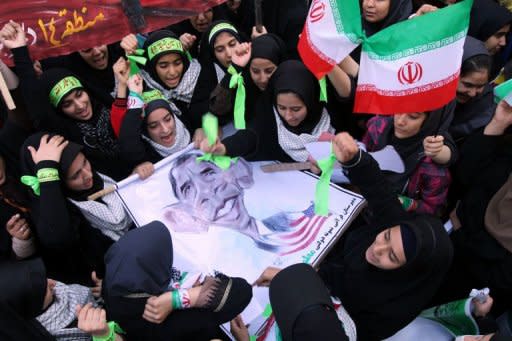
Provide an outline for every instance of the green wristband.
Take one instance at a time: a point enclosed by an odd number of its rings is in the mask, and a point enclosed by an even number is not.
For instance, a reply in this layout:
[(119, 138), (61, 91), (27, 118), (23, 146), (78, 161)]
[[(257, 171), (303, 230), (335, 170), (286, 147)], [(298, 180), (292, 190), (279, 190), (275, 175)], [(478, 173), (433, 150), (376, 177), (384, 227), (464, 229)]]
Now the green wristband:
[(42, 168), (37, 171), (37, 178), (40, 183), (54, 181), (58, 181), (59, 179), (59, 174), (57, 169), (53, 168)]
[(182, 306), (178, 290), (174, 290), (171, 294), (171, 299), (172, 309), (181, 309), (182, 307)]
[(108, 321), (109, 332), (107, 336), (93, 336), (93, 341), (115, 341), (115, 335), (116, 333), (120, 333), (124, 334), (125, 333), (121, 327), (114, 321), (110, 321), (109, 323)]

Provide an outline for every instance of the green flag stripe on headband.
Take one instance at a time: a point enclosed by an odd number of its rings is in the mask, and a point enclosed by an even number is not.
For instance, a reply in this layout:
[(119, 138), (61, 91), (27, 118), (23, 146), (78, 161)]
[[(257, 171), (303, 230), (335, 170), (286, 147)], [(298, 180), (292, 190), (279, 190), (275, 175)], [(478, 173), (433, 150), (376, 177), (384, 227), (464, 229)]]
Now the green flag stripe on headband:
[(218, 32), (222, 30), (227, 29), (231, 30), (237, 33), (238, 33), (237, 29), (232, 25), (227, 23), (219, 23), (211, 30), (208, 38), (208, 42), (211, 44), (212, 37)]
[(145, 92), (142, 93), (142, 98), (145, 103), (148, 103), (154, 100), (160, 99), (164, 100), (168, 101), (167, 100), (159, 90), (155, 89), (153, 90), (152, 90)]
[(183, 46), (179, 40), (175, 38), (166, 37), (157, 41), (153, 43), (147, 48), (148, 54), (149, 59), (151, 60), (158, 54), (162, 52), (171, 51), (178, 51), (182, 53), (184, 52)]
[(315, 194), (315, 214), (323, 216), (327, 216), (329, 209), (329, 195), (330, 181), (333, 171), (336, 158), (333, 152), (331, 150), (331, 154), (327, 158), (317, 161), (319, 168), (323, 171), (317, 183)]
[(83, 86), (80, 81), (76, 78), (72, 76), (68, 76), (59, 81), (51, 90), (49, 96), (50, 103), (55, 107), (57, 107), (62, 98), (72, 90), (78, 88), (82, 88)]

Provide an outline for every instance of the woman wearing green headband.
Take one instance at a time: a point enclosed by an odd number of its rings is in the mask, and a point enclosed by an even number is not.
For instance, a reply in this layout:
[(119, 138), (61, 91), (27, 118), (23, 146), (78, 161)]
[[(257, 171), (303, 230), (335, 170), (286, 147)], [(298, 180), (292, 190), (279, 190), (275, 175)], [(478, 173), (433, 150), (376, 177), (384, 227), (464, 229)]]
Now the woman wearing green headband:
[[(177, 35), (170, 31), (166, 30), (161, 30), (150, 34), (143, 44), (144, 55), (147, 60), (145, 66), (140, 70), (140, 74), (143, 78), (146, 90), (158, 90), (166, 100), (172, 102), (173, 111), (183, 122), (189, 130), (193, 129), (189, 112), (189, 108), (195, 92), (196, 87), (201, 70), (201, 66), (196, 59), (191, 59), (186, 51)], [(138, 44), (137, 37), (132, 34), (124, 37), (121, 45), (125, 50), (129, 54), (136, 50)]]
[(92, 89), (86, 88), (81, 81), (69, 70), (58, 68), (50, 69), (44, 72), (41, 78), (37, 80), (26, 44), (26, 36), (20, 25), (14, 22), (10, 22), (3, 27), (1, 34), (3, 44), (13, 53), (17, 72), (22, 81), (20, 86), (23, 94), (27, 110), (31, 115), (36, 130), (44, 130), (58, 133), (71, 141), (84, 145), (84, 153), (99, 171), (119, 180), (129, 175), (131, 169), (121, 162), (118, 143), (110, 124), (111, 98), (109, 102)]
[(192, 100), (191, 113), (194, 118), (194, 123), (197, 127), (201, 127), (201, 116), (210, 110), (210, 98), (214, 90), (221, 81), (226, 77), (228, 82), (231, 76), (228, 72), (235, 49), (243, 40), (238, 31), (229, 21), (215, 21), (203, 35), (200, 45), (200, 50), (199, 61), (202, 67), (198, 82), (198, 86)]

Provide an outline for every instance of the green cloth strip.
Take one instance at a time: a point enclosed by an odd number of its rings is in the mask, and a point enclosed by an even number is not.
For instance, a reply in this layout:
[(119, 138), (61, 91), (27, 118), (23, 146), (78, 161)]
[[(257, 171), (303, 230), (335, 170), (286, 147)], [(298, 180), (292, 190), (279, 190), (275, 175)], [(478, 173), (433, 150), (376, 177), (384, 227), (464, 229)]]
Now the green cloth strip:
[(267, 304), (265, 308), (263, 313), (263, 317), (268, 318), (271, 316), (272, 312), (272, 308), (270, 304)]
[[(203, 116), (202, 123), (202, 127), (207, 138), (209, 146), (214, 145), (217, 139), (218, 135), (218, 118), (210, 113), (208, 113)], [(232, 162), (235, 163), (237, 162), (238, 158), (232, 158), (228, 156), (216, 155), (209, 153), (205, 153), (204, 155), (196, 158), (197, 162), (205, 161), (214, 163), (218, 167), (223, 170), (228, 170)]]
[(315, 215), (327, 216), (329, 211), (329, 195), (330, 181), (333, 171), (336, 158), (334, 154), (331, 149), (331, 154), (327, 158), (317, 161), (319, 168), (323, 171), (318, 181), (316, 186), (315, 197)]
[(25, 185), (30, 187), (37, 196), (40, 196), (40, 183), (54, 181), (59, 181), (59, 174), (57, 169), (53, 168), (43, 168), (38, 170), (36, 176), (30, 176), (26, 175), (21, 177), (21, 182)]
[(107, 323), (107, 324), (109, 328), (109, 333), (108, 335), (103, 337), (93, 336), (93, 341), (115, 341), (115, 335), (116, 333), (121, 334), (125, 334), (124, 330), (114, 321), (111, 321)]
[(63, 97), (67, 95), (70, 91), (79, 88), (83, 88), (83, 86), (77, 78), (73, 76), (69, 76), (62, 79), (54, 86), (52, 88), (49, 95), (49, 100), (53, 107), (57, 107)]
[(244, 80), (241, 72), (238, 74), (236, 70), (231, 64), (227, 71), (231, 74), (231, 78), (229, 84), (230, 89), (237, 88), (234, 107), (234, 125), (236, 129), (246, 129), (245, 116), (246, 88), (245, 90)]
[(129, 75), (132, 76), (139, 73), (140, 70), (137, 64), (146, 65), (147, 61), (147, 58), (143, 57), (144, 53), (144, 49), (137, 49), (133, 54), (129, 55), (127, 55), (127, 59), (129, 60), (130, 64), (130, 71)]
[(173, 310), (182, 308), (182, 306), (178, 290), (174, 290), (171, 294), (172, 302), (171, 302)]
[(236, 33), (238, 33), (237, 29), (232, 25), (228, 23), (223, 23), (225, 22), (215, 25), (212, 29), (208, 37), (208, 43), (211, 44), (212, 37), (218, 32), (222, 30), (230, 30)]
[(163, 52), (170, 52), (174, 51), (180, 54), (184, 52), (183, 46), (180, 40), (175, 38), (170, 37), (166, 37), (156, 41), (147, 47), (147, 49), (149, 60), (153, 60), (155, 56)]
[(25, 185), (31, 187), (35, 195), (40, 196), (40, 184), (37, 178), (38, 177), (25, 175), (21, 177), (21, 182)]
[(326, 104), (328, 100), (327, 95), (327, 89), (326, 78), (325, 76), (319, 80), (320, 92), (320, 99), (318, 100), (325, 102)]

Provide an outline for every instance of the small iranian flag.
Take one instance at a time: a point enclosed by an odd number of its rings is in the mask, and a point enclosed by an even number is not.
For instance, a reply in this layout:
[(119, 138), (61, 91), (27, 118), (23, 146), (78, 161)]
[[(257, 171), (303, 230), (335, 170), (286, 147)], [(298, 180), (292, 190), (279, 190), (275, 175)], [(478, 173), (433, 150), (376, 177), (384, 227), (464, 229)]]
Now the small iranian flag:
[[(390, 26), (367, 39), (360, 30), (360, 21), (358, 26), (351, 21), (345, 23), (345, 16), (329, 15), (326, 10), (322, 18), (317, 20), (313, 26), (315, 3), (322, 3), (321, 9), (328, 8), (333, 11), (351, 13), (358, 0), (329, 0), (313, 2), (303, 33), (299, 42), (299, 50), (304, 61), (310, 57), (313, 61), (304, 62), (317, 77), (330, 71), (328, 64), (332, 67), (346, 56), (356, 46), (355, 42), (359, 38), (362, 42), (362, 49), (356, 94), (354, 112), (384, 114), (431, 111), (444, 106), (454, 98), (458, 80), (464, 42), (468, 26), (472, 0), (465, 0), (457, 4)], [(334, 20), (335, 30), (314, 34), (310, 31), (316, 31), (319, 22), (328, 20), (331, 16), (340, 18), (341, 22)], [(331, 47), (335, 35), (338, 42), (342, 41), (341, 36), (345, 36), (345, 46)], [(316, 53), (316, 59), (305, 51), (322, 51), (324, 55)], [(312, 40), (311, 36), (320, 37), (326, 35), (331, 38)], [(312, 45), (305, 49), (308, 37)], [(344, 56), (340, 51), (348, 51)], [(350, 32), (349, 28), (357, 28)], [(361, 18), (358, 11), (357, 18)], [(352, 4), (345, 8), (347, 3)]]
[(359, 0), (313, 0), (307, 19), (298, 43), (298, 51), (304, 63), (313, 74), (319, 79), (332, 70), (334, 66), (340, 62), (361, 43), (363, 36), (359, 4)]

